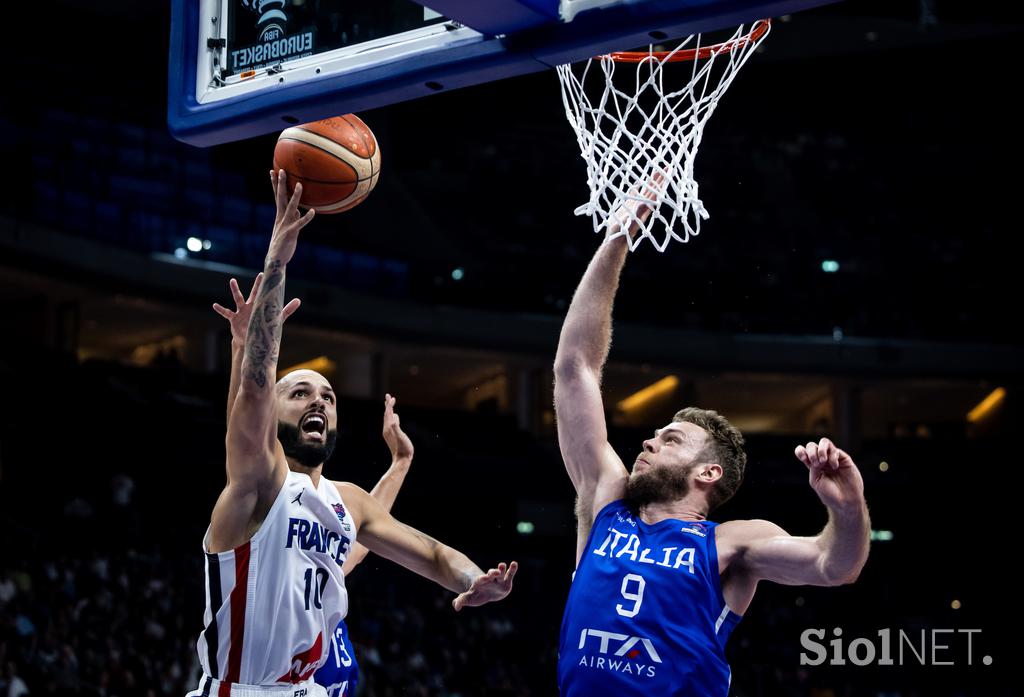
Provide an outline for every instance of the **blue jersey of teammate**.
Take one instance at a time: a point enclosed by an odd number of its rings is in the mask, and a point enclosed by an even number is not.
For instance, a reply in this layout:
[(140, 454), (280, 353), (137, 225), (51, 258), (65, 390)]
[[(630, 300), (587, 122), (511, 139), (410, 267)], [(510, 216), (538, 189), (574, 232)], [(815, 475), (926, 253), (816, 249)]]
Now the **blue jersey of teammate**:
[(358, 681), (358, 666), (355, 659), (354, 650), (350, 641), (346, 625), (342, 619), (335, 630), (328, 645), (328, 656), (326, 661), (314, 675), (314, 681), (326, 688), (328, 697), (350, 697), (354, 694), (356, 685)]
[(598, 695), (678, 697), (726, 697), (731, 675), (724, 653), (725, 642), (740, 618), (727, 607), (721, 591), (715, 536), (716, 523), (669, 519), (648, 525), (634, 516), (621, 500), (605, 506), (596, 517), (575, 573), (561, 626), (558, 674), (561, 697), (578, 697)]

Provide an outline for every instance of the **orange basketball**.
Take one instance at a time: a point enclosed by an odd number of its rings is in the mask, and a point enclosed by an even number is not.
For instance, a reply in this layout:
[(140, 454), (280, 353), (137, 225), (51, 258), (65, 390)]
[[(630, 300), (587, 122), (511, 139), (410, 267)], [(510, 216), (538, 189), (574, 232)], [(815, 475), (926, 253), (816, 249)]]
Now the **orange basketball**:
[(362, 120), (353, 114), (340, 116), (288, 128), (280, 134), (274, 151), (274, 168), (286, 170), (289, 194), (294, 191), (295, 182), (303, 182), (301, 205), (321, 213), (337, 213), (348, 210), (362, 202), (376, 186), (380, 169), (380, 152), (375, 136)]

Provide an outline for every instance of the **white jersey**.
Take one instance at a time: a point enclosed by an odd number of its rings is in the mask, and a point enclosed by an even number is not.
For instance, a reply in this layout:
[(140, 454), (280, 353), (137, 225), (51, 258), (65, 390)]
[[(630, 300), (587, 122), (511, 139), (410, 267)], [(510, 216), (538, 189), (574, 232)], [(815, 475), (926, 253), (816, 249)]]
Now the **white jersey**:
[(245, 686), (273, 686), (292, 685), (309, 680), (327, 657), (327, 644), (337, 623), (347, 614), (348, 600), (342, 567), (355, 542), (356, 530), (353, 518), (345, 508), (336, 486), (322, 475), (316, 489), (308, 475), (290, 471), (258, 532), (246, 543), (227, 552), (208, 553), (209, 530), (203, 542), (206, 555), (206, 595), (205, 628), (199, 638), (197, 647), (204, 674), (200, 691), (223, 695), (246, 693)]

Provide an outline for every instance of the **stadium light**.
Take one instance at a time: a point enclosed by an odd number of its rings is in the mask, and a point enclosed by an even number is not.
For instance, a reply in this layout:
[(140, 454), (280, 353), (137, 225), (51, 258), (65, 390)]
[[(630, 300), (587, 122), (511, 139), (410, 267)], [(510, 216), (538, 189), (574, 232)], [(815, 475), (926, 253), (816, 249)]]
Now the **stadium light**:
[(651, 401), (658, 398), (669, 394), (676, 389), (679, 383), (678, 377), (670, 375), (640, 390), (620, 401), (617, 406), (621, 411), (632, 411), (641, 408)]
[(968, 413), (967, 417), (967, 421), (971, 423), (977, 423), (989, 416), (1002, 402), (1005, 398), (1006, 394), (1006, 390), (1002, 387), (998, 387)]

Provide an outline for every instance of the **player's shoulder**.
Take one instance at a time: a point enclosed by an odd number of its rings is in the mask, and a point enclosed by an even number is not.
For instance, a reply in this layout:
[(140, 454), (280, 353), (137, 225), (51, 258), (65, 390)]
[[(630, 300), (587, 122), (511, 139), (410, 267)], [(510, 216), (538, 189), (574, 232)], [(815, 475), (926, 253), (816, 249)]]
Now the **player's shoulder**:
[(357, 499), (369, 495), (364, 489), (353, 483), (345, 481), (328, 480), (336, 489), (340, 495), (344, 497), (346, 493)]
[[(589, 498), (592, 512), (595, 517), (601, 511), (613, 503), (621, 501), (625, 497), (628, 474), (623, 467), (621, 472), (610, 471), (607, 476), (599, 478), (594, 484), (593, 490)], [(581, 498), (586, 498), (585, 494), (580, 492)]]
[(373, 497), (363, 488), (353, 483), (345, 481), (341, 481), (329, 480), (343, 500), (351, 508), (361, 510), (363, 503)]
[(758, 540), (787, 534), (785, 530), (778, 525), (770, 521), (762, 519), (743, 519), (724, 522), (716, 526), (716, 537), (719, 544), (731, 544), (739, 546), (745, 545)]
[(759, 519), (750, 519), (746, 520), (731, 520), (717, 525), (715, 529), (715, 542), (720, 570), (729, 569), (734, 581), (741, 570), (741, 561), (752, 545), (764, 539), (786, 534), (782, 528), (770, 521)]
[(332, 480), (328, 479), (328, 483), (333, 487), (342, 501), (344, 506), (353, 517), (359, 526), (364, 517), (364, 497), (368, 498), (369, 496), (362, 488), (350, 482)]

